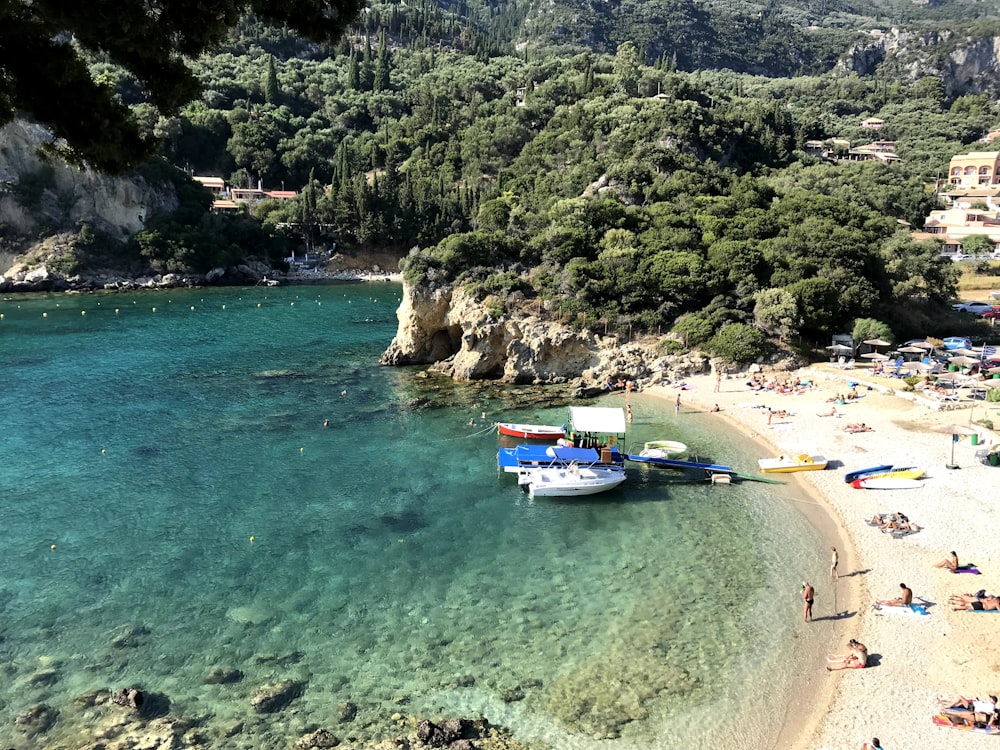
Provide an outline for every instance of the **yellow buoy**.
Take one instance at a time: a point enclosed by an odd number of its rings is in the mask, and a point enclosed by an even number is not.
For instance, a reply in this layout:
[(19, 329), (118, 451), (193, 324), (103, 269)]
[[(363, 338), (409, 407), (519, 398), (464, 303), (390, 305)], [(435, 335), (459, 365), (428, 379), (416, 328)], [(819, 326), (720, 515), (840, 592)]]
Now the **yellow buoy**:
[(47, 318), (47, 312), (43, 312), (43, 318)]
[(300, 454), (303, 453), (304, 453), (304, 447), (300, 447)]
[(156, 313), (156, 307), (152, 307), (152, 312)]
[(255, 540), (255, 538), (252, 534), (249, 538), (249, 540), (252, 544)]
[(119, 313), (119, 308), (115, 308), (115, 311), (114, 311), (116, 315)]
[(101, 451), (102, 455), (106, 454), (106, 449), (103, 449), (102, 447)]
[(81, 316), (85, 316), (86, 315), (86, 311), (84, 310), (82, 311), (81, 312)]
[(191, 311), (194, 311), (196, 307), (192, 306), (190, 308)]
[(54, 544), (53, 543), (50, 547), (51, 550), (55, 550), (56, 549), (56, 545)]
[(222, 306), (223, 311), (224, 310), (226, 309), (226, 305), (224, 303)]

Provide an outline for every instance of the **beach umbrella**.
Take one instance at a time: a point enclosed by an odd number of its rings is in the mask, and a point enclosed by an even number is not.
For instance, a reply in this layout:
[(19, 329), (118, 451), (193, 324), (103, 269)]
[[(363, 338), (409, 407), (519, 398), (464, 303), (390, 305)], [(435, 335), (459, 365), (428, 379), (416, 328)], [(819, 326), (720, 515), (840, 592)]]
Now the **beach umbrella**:
[(963, 348), (959, 348), (957, 349), (951, 350), (953, 355), (960, 356), (972, 356), (978, 354), (974, 351), (969, 349)]
[(960, 468), (955, 464), (954, 457), (954, 446), (962, 436), (967, 436), (977, 434), (977, 431), (964, 425), (954, 424), (949, 424), (934, 428), (934, 432), (952, 435), (951, 446), (951, 458), (950, 463), (945, 468), (954, 469)]
[(975, 364), (979, 362), (979, 359), (972, 357), (964, 355), (956, 356), (949, 357), (949, 362), (954, 364), (967, 365)]
[(914, 342), (911, 346), (917, 347), (923, 350), (930, 350), (934, 349), (934, 345), (927, 341), (923, 341), (921, 342)]
[(900, 347), (897, 351), (901, 353), (917, 353), (921, 354), (926, 350), (922, 347), (914, 345), (908, 346)]
[(891, 342), (886, 341), (879, 339), (871, 339), (863, 341), (863, 343), (872, 346), (890, 346)]
[(852, 347), (842, 344), (836, 344), (830, 345), (825, 348), (838, 352), (845, 352), (852, 351)]
[(889, 356), (876, 352), (871, 352), (860, 355), (863, 358), (877, 360), (887, 360)]

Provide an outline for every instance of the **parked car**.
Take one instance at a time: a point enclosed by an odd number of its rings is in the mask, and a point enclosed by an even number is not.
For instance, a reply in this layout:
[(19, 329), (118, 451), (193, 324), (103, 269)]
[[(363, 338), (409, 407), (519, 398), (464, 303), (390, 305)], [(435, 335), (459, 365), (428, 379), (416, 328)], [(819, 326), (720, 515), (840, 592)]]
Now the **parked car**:
[(971, 301), (967, 301), (965, 302), (953, 304), (953, 309), (960, 312), (966, 312), (978, 315), (982, 315), (993, 310), (993, 305), (985, 302)]
[(948, 337), (943, 340), (944, 349), (949, 350), (962, 349), (960, 348), (970, 349), (973, 347), (970, 339), (963, 337)]
[(984, 319), (1000, 319), (1000, 307), (994, 306), (990, 311), (986, 312), (981, 315)]

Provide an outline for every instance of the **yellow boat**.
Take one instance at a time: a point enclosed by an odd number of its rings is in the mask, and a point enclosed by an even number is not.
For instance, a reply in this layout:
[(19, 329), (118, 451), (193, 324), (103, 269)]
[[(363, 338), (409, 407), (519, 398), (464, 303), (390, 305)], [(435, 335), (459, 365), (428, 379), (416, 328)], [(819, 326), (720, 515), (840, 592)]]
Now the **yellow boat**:
[(803, 471), (824, 470), (828, 462), (826, 458), (820, 455), (801, 454), (797, 456), (780, 456), (776, 458), (765, 458), (758, 461), (760, 471), (766, 473), (785, 473)]

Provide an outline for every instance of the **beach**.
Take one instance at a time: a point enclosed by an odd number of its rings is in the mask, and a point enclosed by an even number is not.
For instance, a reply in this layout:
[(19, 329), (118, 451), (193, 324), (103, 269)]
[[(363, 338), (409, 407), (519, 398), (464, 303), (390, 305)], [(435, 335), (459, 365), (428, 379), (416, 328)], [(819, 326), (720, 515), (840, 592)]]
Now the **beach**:
[[(815, 567), (801, 573), (816, 589), (813, 621), (800, 627), (825, 629), (830, 653), (845, 653), (848, 639), (857, 639), (869, 648), (869, 668), (827, 672), (821, 653), (803, 676), (799, 704), (785, 712), (782, 747), (822, 750), (856, 749), (877, 736), (886, 748), (917, 747), (930, 750), (979, 747), (982, 735), (933, 725), (939, 697), (984, 697), (1000, 693), (1000, 641), (994, 637), (1000, 622), (1000, 615), (952, 611), (948, 595), (1000, 589), (1000, 556), (994, 530), (1000, 469), (981, 463), (975, 453), (997, 442), (997, 436), (973, 421), (997, 415), (997, 405), (971, 400), (950, 411), (938, 411), (893, 391), (904, 387), (903, 381), (875, 378), (866, 368), (844, 371), (822, 364), (790, 372), (763, 372), (764, 379), (810, 383), (792, 393), (750, 389), (746, 373), (725, 376), (717, 385), (715, 375), (694, 376), (675, 386), (658, 386), (631, 397), (634, 410), (647, 398), (682, 400), (679, 418), (695, 412), (719, 421), (721, 429), (736, 429), (759, 443), (762, 457), (820, 453), (830, 461), (825, 470), (776, 475), (788, 480), (787, 493), (830, 541), (816, 552)], [(844, 472), (882, 464), (921, 467), (926, 473), (918, 489), (859, 490), (844, 482)], [(927, 604), (928, 616), (875, 612), (873, 603), (898, 596), (902, 582), (912, 589), (915, 602)], [(877, 513), (904, 513), (921, 530), (898, 539), (866, 523)], [(976, 564), (982, 575), (955, 574), (934, 566), (954, 549), (961, 564)], [(952, 439), (950, 425), (972, 427), (978, 434)], [(838, 578), (830, 577), (831, 545), (839, 548)], [(851, 391), (852, 382), (859, 397), (836, 406), (832, 400)], [(871, 431), (851, 433), (844, 426), (864, 423)], [(801, 606), (789, 609), (789, 617), (802, 618)], [(734, 467), (743, 473), (757, 473), (757, 467)], [(839, 414), (823, 417), (834, 405)]]

